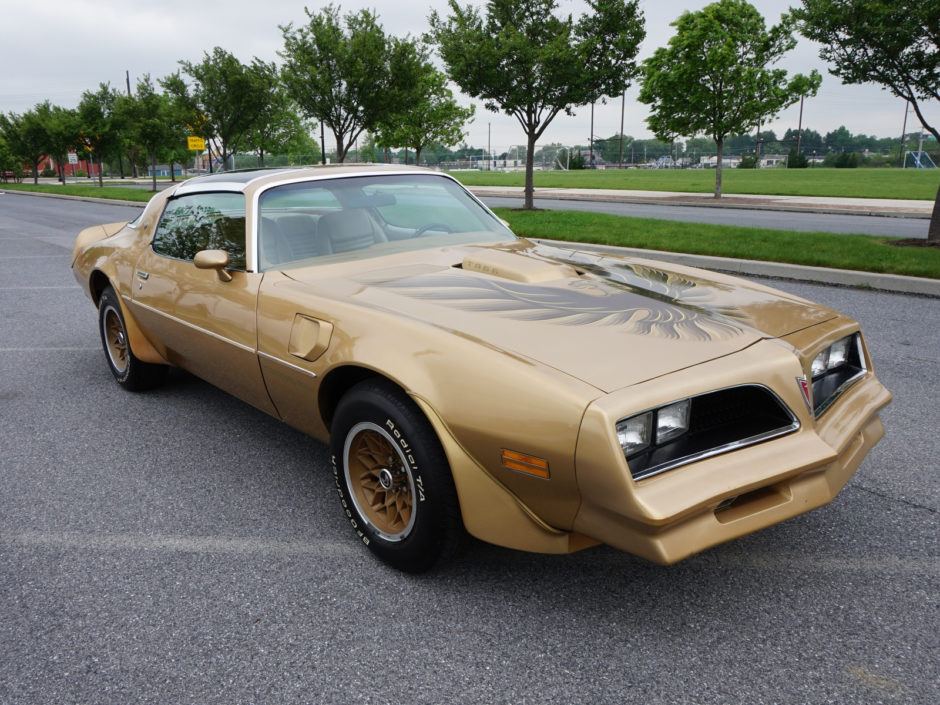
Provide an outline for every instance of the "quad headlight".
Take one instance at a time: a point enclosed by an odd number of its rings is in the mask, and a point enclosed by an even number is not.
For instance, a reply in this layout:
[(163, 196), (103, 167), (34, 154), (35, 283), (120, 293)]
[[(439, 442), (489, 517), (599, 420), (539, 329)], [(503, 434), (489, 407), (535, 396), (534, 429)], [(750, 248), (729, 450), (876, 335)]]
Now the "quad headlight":
[(856, 333), (838, 340), (816, 355), (811, 364), (810, 374), (812, 379), (812, 402), (814, 416), (818, 417), (852, 384), (863, 376), (867, 371), (859, 334)]
[(639, 480), (694, 461), (747, 446), (797, 430), (799, 426), (797, 419), (774, 393), (760, 385), (748, 384), (716, 390), (670, 402), (621, 419), (615, 425), (616, 435), (633, 478)]
[(616, 427), (618, 438), (624, 453), (627, 458), (646, 449), (652, 444), (661, 445), (680, 436), (688, 430), (690, 399), (686, 399), (619, 421)]

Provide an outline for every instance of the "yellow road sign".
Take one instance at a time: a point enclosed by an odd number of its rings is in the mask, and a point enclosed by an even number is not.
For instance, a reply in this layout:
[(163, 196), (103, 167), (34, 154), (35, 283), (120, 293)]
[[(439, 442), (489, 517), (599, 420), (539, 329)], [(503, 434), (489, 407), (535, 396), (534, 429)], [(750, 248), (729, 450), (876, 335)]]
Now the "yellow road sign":
[(188, 143), (188, 149), (190, 150), (201, 151), (205, 150), (205, 141), (202, 137), (189, 136), (187, 137)]

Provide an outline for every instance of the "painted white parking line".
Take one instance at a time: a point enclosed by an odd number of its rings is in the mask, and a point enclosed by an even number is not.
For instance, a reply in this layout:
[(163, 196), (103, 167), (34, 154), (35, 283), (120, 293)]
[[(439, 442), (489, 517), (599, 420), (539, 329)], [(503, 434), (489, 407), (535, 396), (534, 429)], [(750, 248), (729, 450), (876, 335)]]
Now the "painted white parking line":
[(191, 553), (246, 555), (254, 554), (286, 556), (307, 555), (315, 556), (334, 555), (349, 555), (359, 552), (357, 543), (347, 540), (283, 541), (246, 537), (159, 535), (124, 533), (44, 532), (38, 531), (0, 531), (0, 545), (56, 549), (140, 551), (140, 550)]

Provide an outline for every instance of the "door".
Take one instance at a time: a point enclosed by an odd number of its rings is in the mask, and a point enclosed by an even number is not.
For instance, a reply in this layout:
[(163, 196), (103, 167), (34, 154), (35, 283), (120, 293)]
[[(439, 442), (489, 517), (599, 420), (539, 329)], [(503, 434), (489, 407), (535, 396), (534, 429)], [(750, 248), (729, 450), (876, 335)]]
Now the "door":
[[(245, 199), (243, 194), (232, 192), (208, 192), (182, 196), (168, 201), (156, 230), (152, 244), (138, 259), (132, 293), (132, 304), (138, 317), (166, 348), (170, 361), (218, 387), (271, 414), (277, 415), (265, 388), (258, 361), (256, 313), (258, 292), (263, 274), (245, 271)], [(229, 265), (221, 277), (218, 270), (197, 268), (193, 262), (196, 253), (208, 249), (225, 250), (229, 256)]]

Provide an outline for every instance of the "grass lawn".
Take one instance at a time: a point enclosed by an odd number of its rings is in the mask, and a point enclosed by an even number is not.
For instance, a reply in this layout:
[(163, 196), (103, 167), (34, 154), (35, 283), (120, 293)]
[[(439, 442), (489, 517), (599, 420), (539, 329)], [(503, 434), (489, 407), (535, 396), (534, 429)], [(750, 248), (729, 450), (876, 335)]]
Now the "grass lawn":
[(135, 201), (145, 203), (155, 194), (149, 190), (144, 188), (134, 188), (119, 186), (105, 186), (101, 188), (96, 185), (74, 184), (63, 185), (59, 184), (12, 184), (0, 183), (0, 191), (25, 191), (60, 194), (73, 196), (90, 197), (118, 200)]
[(522, 236), (718, 256), (934, 278), (940, 278), (940, 248), (899, 247), (888, 244), (891, 238), (823, 233), (809, 233), (753, 228), (686, 223), (572, 211), (527, 211), (499, 208), (494, 211), (509, 222), (514, 232)]
[[(773, 169), (756, 170), (723, 169), (723, 194), (790, 195), (935, 200), (940, 185), (940, 170), (890, 169), (837, 169), (831, 168), (791, 169)], [(714, 192), (715, 170), (681, 170), (633, 169), (618, 170), (537, 171), (533, 173), (535, 188), (583, 188), (693, 192), (710, 193)], [(460, 172), (451, 173), (465, 185), (484, 186), (524, 186), (524, 172)]]

